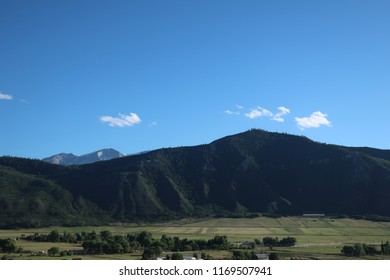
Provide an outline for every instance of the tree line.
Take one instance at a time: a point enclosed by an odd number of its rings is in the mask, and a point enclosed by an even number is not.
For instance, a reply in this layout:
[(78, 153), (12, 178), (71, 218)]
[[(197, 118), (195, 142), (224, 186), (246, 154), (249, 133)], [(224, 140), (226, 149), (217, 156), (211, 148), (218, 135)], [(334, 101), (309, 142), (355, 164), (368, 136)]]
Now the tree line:
[(226, 250), (230, 248), (230, 243), (226, 236), (217, 235), (213, 238), (208, 240), (201, 239), (195, 240), (191, 240), (186, 238), (182, 239), (178, 237), (169, 237), (165, 234), (159, 239), (153, 238), (150, 232), (144, 231), (137, 233), (128, 234), (124, 236), (120, 235), (113, 235), (110, 231), (106, 230), (97, 233), (94, 231), (87, 233), (85, 232), (72, 234), (67, 232), (61, 233), (56, 230), (52, 230), (49, 234), (40, 234), (36, 233), (31, 235), (21, 237), (22, 239), (39, 242), (50, 242), (81, 243), (85, 254), (118, 254), (129, 253), (141, 250), (145, 251), (143, 255), (146, 258), (158, 256), (164, 251), (180, 252), (184, 251), (211, 250)]
[[(150, 232), (144, 231), (137, 233), (130, 233), (126, 235), (113, 235), (110, 231), (106, 230), (97, 233), (94, 231), (90, 232), (72, 233), (65, 232), (61, 233), (56, 230), (52, 230), (49, 234), (42, 234), (36, 233), (26, 236), (22, 234), (21, 238), (29, 241), (44, 242), (80, 243), (83, 248), (83, 254), (122, 254), (142, 251), (142, 259), (154, 259), (161, 256), (164, 251), (175, 252), (170, 256), (166, 256), (169, 258), (178, 259), (183, 256), (178, 252), (213, 250), (229, 250), (233, 247), (226, 235), (216, 235), (212, 238), (208, 240), (202, 239), (191, 239), (168, 236), (164, 234), (159, 238), (154, 238)], [(284, 238), (280, 240), (278, 238), (264, 237), (262, 241), (256, 239), (252, 243), (258, 246), (264, 245), (269, 247), (282, 246), (291, 246), (295, 245), (296, 239), (292, 237)], [(255, 257), (253, 255), (240, 255), (238, 250), (232, 258), (250, 259)], [(201, 259), (210, 259), (211, 255), (202, 254)]]
[(341, 253), (346, 256), (353, 256), (358, 257), (368, 255), (390, 255), (390, 244), (388, 240), (385, 244), (382, 242), (380, 246), (378, 246), (370, 244), (360, 243), (356, 243), (353, 245), (346, 245), (342, 247)]
[(292, 237), (287, 237), (280, 240), (279, 241), (278, 237), (274, 238), (270, 237), (264, 237), (263, 240), (263, 245), (267, 247), (291, 247), (295, 245), (296, 243), (296, 238)]

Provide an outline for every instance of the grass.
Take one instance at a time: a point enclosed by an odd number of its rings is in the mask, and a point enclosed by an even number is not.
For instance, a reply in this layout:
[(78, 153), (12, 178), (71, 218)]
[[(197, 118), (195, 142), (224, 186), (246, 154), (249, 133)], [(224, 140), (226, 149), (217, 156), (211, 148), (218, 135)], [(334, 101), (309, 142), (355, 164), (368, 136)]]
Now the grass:
[[(365, 220), (345, 219), (317, 218), (289, 217), (275, 218), (259, 217), (257, 218), (249, 218), (233, 219), (225, 218), (182, 222), (184, 221), (147, 225), (117, 225), (97, 227), (55, 227), (35, 229), (0, 230), (0, 238), (16, 238), (24, 234), (47, 233), (55, 229), (61, 232), (65, 231), (70, 233), (109, 230), (114, 234), (123, 235), (144, 230), (151, 232), (155, 238), (160, 238), (162, 234), (191, 239), (209, 239), (218, 234), (228, 236), (229, 241), (234, 242), (252, 241), (256, 238), (261, 240), (266, 236), (283, 238), (289, 236), (297, 238), (297, 247), (287, 248), (277, 248), (273, 250), (288, 258), (338, 259), (344, 257), (339, 253), (343, 245), (357, 243), (378, 244), (384, 241), (390, 240), (390, 222), (374, 222)], [(22, 246), (25, 250), (38, 251), (46, 251), (51, 247), (58, 247), (62, 250), (81, 249), (81, 247), (73, 244), (59, 243), (41, 243), (16, 240), (17, 246)], [(131, 259), (138, 256), (102, 255), (93, 257), (95, 259)], [(216, 258), (226, 258), (226, 253), (210, 252), (211, 256), (217, 254)]]

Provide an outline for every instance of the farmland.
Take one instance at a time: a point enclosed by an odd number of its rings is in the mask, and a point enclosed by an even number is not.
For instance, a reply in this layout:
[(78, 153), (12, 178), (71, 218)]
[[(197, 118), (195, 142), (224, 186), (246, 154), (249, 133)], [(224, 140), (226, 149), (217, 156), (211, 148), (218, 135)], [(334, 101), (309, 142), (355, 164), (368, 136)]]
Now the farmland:
[[(337, 259), (346, 258), (339, 253), (345, 244), (361, 243), (376, 244), (390, 240), (390, 222), (374, 222), (366, 220), (321, 218), (285, 217), (277, 218), (260, 217), (256, 218), (244, 218), (236, 219), (226, 218), (202, 220), (192, 220), (155, 224), (138, 224), (114, 225), (98, 227), (54, 227), (34, 229), (0, 230), (0, 238), (7, 238), (18, 239), (15, 244), (29, 251), (46, 251), (55, 245), (62, 250), (73, 250), (82, 249), (81, 245), (64, 243), (37, 242), (20, 240), (20, 236), (38, 233), (47, 234), (52, 230), (71, 233), (94, 231), (98, 233), (104, 230), (108, 230), (116, 235), (123, 235), (145, 231), (151, 232), (154, 238), (159, 238), (164, 234), (168, 236), (192, 239), (209, 239), (217, 235), (226, 235), (231, 243), (248, 241), (261, 240), (265, 237), (295, 237), (297, 241), (296, 246), (285, 248), (272, 248), (272, 252), (277, 252), (282, 258), (313, 259)], [(125, 255), (104, 255), (88, 256), (88, 258), (99, 259), (139, 259), (139, 254)], [(209, 253), (215, 258), (227, 258), (232, 255), (229, 251), (213, 251)], [(26, 259), (35, 258), (44, 258), (40, 256), (34, 256), (21, 255), (13, 257)], [(259, 247), (255, 251), (265, 251), (270, 252), (271, 248)], [(366, 257), (364, 258), (384, 258), (384, 256)]]

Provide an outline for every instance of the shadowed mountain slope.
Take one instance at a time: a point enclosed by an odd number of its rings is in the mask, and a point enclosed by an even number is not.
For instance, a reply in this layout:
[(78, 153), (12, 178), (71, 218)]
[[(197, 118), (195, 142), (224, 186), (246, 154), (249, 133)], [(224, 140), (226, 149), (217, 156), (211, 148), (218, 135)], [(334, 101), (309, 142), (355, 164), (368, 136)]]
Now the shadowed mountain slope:
[[(75, 198), (81, 198), (96, 207), (114, 220), (123, 221), (147, 218), (171, 218), (187, 216), (205, 216), (219, 214), (262, 213), (296, 215), (312, 213), (363, 215), (364, 214), (390, 216), (390, 162), (386, 159), (387, 151), (372, 149), (367, 154), (364, 149), (343, 147), (318, 143), (304, 137), (256, 130), (251, 130), (246, 132), (220, 139), (209, 144), (191, 147), (167, 148), (145, 153), (87, 165), (70, 167), (48, 165), (31, 170), (30, 174), (34, 174), (56, 184)], [(4, 157), (0, 163), (25, 173), (29, 173), (26, 167), (22, 170), (16, 166), (5, 162)]]

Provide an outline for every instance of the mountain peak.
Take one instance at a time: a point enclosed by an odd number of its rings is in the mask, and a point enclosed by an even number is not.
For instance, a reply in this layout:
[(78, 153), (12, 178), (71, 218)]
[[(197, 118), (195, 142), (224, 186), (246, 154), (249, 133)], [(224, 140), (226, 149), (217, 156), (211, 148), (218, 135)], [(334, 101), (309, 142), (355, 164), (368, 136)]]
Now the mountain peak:
[(105, 148), (107, 149), (102, 149), (91, 153), (79, 156), (75, 155), (71, 153), (62, 153), (49, 157), (42, 159), (43, 161), (55, 164), (66, 165), (79, 165), (93, 163), (99, 161), (109, 160), (117, 158), (126, 156), (126, 155), (114, 149), (110, 148)]

